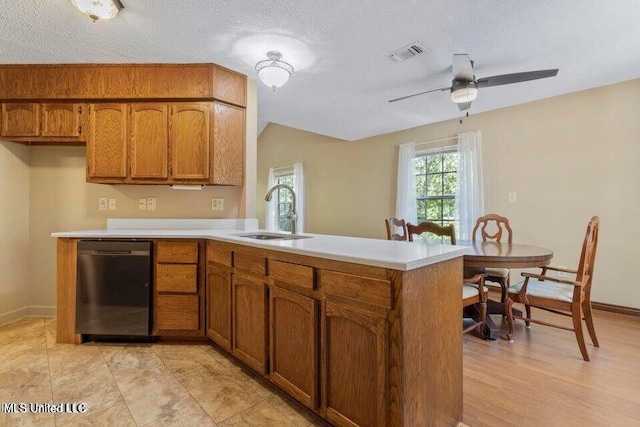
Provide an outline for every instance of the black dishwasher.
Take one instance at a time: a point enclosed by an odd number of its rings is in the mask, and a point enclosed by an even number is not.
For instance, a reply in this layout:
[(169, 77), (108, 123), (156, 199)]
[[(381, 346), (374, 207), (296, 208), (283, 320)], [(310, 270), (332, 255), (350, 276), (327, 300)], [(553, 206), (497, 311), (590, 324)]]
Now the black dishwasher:
[(77, 251), (76, 333), (87, 335), (124, 336), (149, 336), (151, 328), (151, 299), (152, 241), (92, 241), (84, 240), (78, 242)]

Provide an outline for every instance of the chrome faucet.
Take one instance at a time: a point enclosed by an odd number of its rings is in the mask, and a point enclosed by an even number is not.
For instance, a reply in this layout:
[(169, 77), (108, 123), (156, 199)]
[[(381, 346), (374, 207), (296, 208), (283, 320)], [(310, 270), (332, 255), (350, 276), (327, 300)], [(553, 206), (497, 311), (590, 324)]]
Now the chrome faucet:
[(288, 185), (284, 184), (277, 184), (269, 189), (265, 197), (265, 201), (269, 202), (271, 201), (273, 192), (280, 188), (289, 190), (292, 195), (292, 204), (288, 212), (285, 217), (291, 222), (291, 234), (297, 234), (297, 230), (296, 223), (297, 219), (296, 206), (296, 195), (292, 187)]

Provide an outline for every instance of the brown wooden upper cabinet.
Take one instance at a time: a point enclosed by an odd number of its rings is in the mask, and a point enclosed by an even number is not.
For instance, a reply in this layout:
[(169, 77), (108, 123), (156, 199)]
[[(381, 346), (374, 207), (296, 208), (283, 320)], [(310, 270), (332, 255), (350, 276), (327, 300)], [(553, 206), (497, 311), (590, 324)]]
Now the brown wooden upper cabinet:
[(10, 137), (19, 137), (38, 136), (40, 128), (39, 124), (40, 114), (40, 104), (36, 103), (3, 103), (1, 112), (2, 116), (2, 125), (0, 135)]
[[(126, 104), (92, 104), (90, 108), (90, 124), (87, 154), (88, 172), (87, 181), (99, 183), (122, 183), (169, 184), (176, 183), (242, 185), (244, 174), (245, 113), (243, 108), (217, 102), (151, 103)], [(120, 133), (121, 129), (114, 121), (125, 126), (124, 134)], [(128, 117), (122, 121), (122, 107)], [(123, 134), (126, 141), (119, 140)]]
[(46, 103), (41, 105), (41, 136), (46, 137), (77, 137), (81, 135), (82, 131), (82, 121), (83, 105), (78, 103)]
[(108, 179), (112, 182), (123, 181), (127, 176), (127, 104), (118, 104), (106, 103), (104, 104), (90, 104), (89, 109), (89, 131), (87, 141), (87, 181), (91, 182), (95, 181), (100, 182), (101, 179)]
[(129, 138), (131, 168), (130, 175), (132, 179), (168, 179), (168, 171), (169, 130), (168, 121), (168, 108), (167, 104), (149, 103), (135, 104), (130, 106), (130, 127)]
[(171, 176), (174, 180), (205, 181), (209, 179), (210, 171), (210, 103), (197, 103), (176, 104), (171, 106), (170, 130)]
[(244, 157), (245, 135), (245, 109), (234, 106), (225, 104), (218, 102), (214, 102), (213, 107), (214, 136), (213, 149), (213, 183), (221, 185), (242, 185), (244, 176)]
[(66, 103), (62, 102), (50, 103), (36, 103), (21, 102), (17, 103), (2, 103), (2, 121), (0, 135), (11, 139), (17, 142), (41, 143), (48, 142), (63, 142), (79, 143), (83, 142), (83, 117), (84, 105), (80, 103)]

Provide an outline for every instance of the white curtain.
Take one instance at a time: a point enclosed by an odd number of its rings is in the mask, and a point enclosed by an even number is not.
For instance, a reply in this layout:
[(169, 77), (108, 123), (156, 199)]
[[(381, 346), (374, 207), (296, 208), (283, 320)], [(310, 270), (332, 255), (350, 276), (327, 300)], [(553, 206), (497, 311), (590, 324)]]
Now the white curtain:
[(303, 163), (295, 163), (293, 166), (293, 188), (296, 195), (297, 226), (297, 233), (304, 233), (304, 222), (305, 218), (304, 203), (305, 198), (304, 191), (304, 184)]
[(407, 222), (417, 223), (416, 183), (414, 166), (415, 152), (415, 142), (399, 145), (398, 168), (397, 188), (396, 199), (396, 210), (395, 217), (403, 219)]
[[(277, 197), (274, 194), (270, 202), (266, 202), (265, 211), (265, 229), (271, 231), (278, 231)], [(274, 168), (270, 168), (269, 170), (267, 182), (267, 190), (274, 186), (277, 183), (275, 175)]]
[(457, 184), (455, 201), (456, 203), (456, 215), (459, 219), (460, 223), (459, 228), (459, 236), (460, 240), (471, 240), (471, 234), (477, 218), (484, 214), (483, 176), (482, 167), (482, 137), (480, 131), (463, 133), (458, 135), (458, 151)]

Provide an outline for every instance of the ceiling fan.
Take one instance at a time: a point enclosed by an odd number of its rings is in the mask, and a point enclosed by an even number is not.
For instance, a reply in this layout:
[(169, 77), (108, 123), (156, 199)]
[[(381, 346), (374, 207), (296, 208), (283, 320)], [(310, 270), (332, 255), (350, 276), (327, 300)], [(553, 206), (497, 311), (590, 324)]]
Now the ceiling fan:
[(471, 107), (471, 103), (477, 96), (479, 88), (489, 87), (509, 84), (557, 76), (558, 69), (541, 70), (507, 74), (499, 75), (476, 79), (473, 70), (473, 63), (467, 54), (453, 54), (453, 78), (451, 87), (430, 90), (394, 99), (387, 102), (395, 102), (421, 95), (433, 92), (444, 91), (450, 91), (452, 101), (458, 104), (459, 109), (463, 111)]

